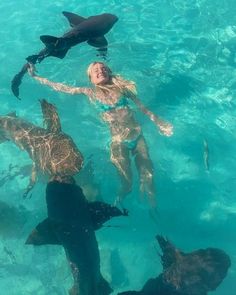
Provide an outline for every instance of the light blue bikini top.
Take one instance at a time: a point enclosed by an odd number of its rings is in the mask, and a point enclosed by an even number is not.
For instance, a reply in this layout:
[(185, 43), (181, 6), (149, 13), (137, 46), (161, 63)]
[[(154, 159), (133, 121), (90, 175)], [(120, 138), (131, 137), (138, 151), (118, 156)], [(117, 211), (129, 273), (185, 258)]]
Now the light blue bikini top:
[(97, 108), (102, 112), (110, 111), (113, 110), (126, 107), (127, 105), (128, 107), (128, 102), (126, 97), (121, 97), (116, 103), (111, 105), (103, 103), (98, 100), (96, 100), (94, 101)]

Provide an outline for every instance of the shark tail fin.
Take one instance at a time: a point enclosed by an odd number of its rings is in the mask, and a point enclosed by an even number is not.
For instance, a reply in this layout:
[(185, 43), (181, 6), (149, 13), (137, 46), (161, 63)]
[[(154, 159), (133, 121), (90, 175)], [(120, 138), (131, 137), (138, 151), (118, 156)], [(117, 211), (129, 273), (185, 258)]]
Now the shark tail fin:
[(27, 70), (29, 66), (29, 65), (27, 62), (22, 68), (19, 73), (17, 73), (14, 77), (11, 82), (11, 89), (14, 95), (19, 99), (20, 99), (19, 96), (19, 87), (21, 84), (23, 78), (25, 74), (26, 72), (27, 74)]

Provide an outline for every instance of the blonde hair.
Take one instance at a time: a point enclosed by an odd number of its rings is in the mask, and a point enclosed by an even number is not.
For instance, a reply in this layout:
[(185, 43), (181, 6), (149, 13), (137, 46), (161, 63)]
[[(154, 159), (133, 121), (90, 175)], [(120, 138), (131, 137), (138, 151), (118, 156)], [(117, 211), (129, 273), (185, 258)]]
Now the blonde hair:
[(137, 93), (136, 89), (136, 85), (135, 82), (129, 80), (125, 80), (124, 78), (119, 75), (114, 75), (111, 70), (105, 63), (101, 62), (94, 62), (89, 65), (87, 70), (87, 74), (91, 82), (91, 72), (94, 65), (99, 64), (104, 65), (110, 77), (112, 84), (101, 85), (97, 84), (95, 85), (95, 89), (98, 89), (102, 91), (102, 92), (107, 91), (109, 92), (112, 87), (113, 89), (114, 85), (119, 91), (123, 93), (128, 92), (135, 94)]

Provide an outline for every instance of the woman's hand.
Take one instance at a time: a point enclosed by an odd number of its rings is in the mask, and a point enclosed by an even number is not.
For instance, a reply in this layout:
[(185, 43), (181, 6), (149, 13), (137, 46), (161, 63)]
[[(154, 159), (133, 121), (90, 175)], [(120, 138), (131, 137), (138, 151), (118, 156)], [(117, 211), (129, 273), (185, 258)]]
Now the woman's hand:
[(33, 77), (36, 76), (36, 69), (34, 64), (30, 63), (28, 63), (28, 71), (29, 75)]
[(167, 122), (162, 122), (160, 123), (159, 121), (158, 126), (160, 131), (163, 135), (168, 136), (172, 136), (173, 134), (173, 125)]

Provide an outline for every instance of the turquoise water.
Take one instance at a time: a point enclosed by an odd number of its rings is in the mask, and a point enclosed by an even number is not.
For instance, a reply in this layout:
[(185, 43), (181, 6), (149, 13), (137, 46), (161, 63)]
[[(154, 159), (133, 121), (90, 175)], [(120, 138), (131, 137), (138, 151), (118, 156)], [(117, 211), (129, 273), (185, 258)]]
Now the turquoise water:
[[(155, 168), (158, 205), (158, 221), (149, 218), (147, 202), (140, 200), (136, 173), (132, 194), (126, 199), (126, 206), (130, 211), (130, 218), (114, 220), (110, 223), (118, 227), (101, 229), (97, 234), (101, 254), (102, 272), (113, 286), (115, 291), (139, 289), (147, 279), (160, 273), (161, 268), (155, 236), (158, 233), (165, 235), (184, 251), (191, 251), (198, 248), (219, 247), (230, 255), (232, 263), (228, 276), (213, 294), (220, 295), (234, 295), (236, 284), (236, 248), (236, 178), (233, 172), (236, 168), (235, 145), (236, 45), (236, 1), (203, 0), (121, 1), (116, 0), (98, 1), (71, 1), (59, 0), (55, 2), (42, 0), (22, 1), (10, 0), (0, 2), (0, 37), (1, 115), (16, 110), (17, 114), (37, 124), (43, 124), (38, 98), (46, 98), (57, 105), (61, 117), (63, 130), (72, 136), (85, 158), (93, 161), (95, 182), (99, 183), (104, 201), (113, 203), (119, 183), (116, 171), (110, 162), (108, 146), (109, 132), (100, 120), (96, 111), (81, 95), (76, 97), (54, 92), (38, 84), (26, 75), (21, 88), (22, 101), (18, 101), (10, 92), (10, 81), (23, 65), (25, 57), (43, 48), (38, 36), (45, 34), (59, 36), (69, 28), (60, 11), (66, 10), (87, 16), (108, 12), (118, 15), (119, 20), (107, 35), (109, 42), (109, 64), (114, 71), (137, 83), (139, 96), (147, 107), (174, 125), (174, 135), (169, 138), (161, 136), (152, 122), (137, 112), (137, 118), (141, 122)], [(1, 211), (0, 240), (0, 294), (21, 295), (66, 294), (71, 284), (71, 276), (62, 248), (49, 246), (35, 249), (24, 245), (25, 239), (34, 226), (46, 216), (46, 210), (44, 197), (45, 181), (41, 179), (35, 188), (31, 199), (23, 200), (21, 196), (28, 180), (28, 170), (0, 186), (0, 201), (10, 206)], [(37, 67), (40, 74), (54, 80), (73, 85), (89, 85), (85, 73), (88, 64), (96, 59), (95, 49), (84, 43), (71, 49), (65, 59), (47, 58)], [(10, 164), (24, 166), (30, 163), (28, 156), (11, 143), (5, 143), (0, 146), (1, 165), (0, 171), (7, 170)], [(204, 141), (209, 146), (209, 172), (204, 162)]]

